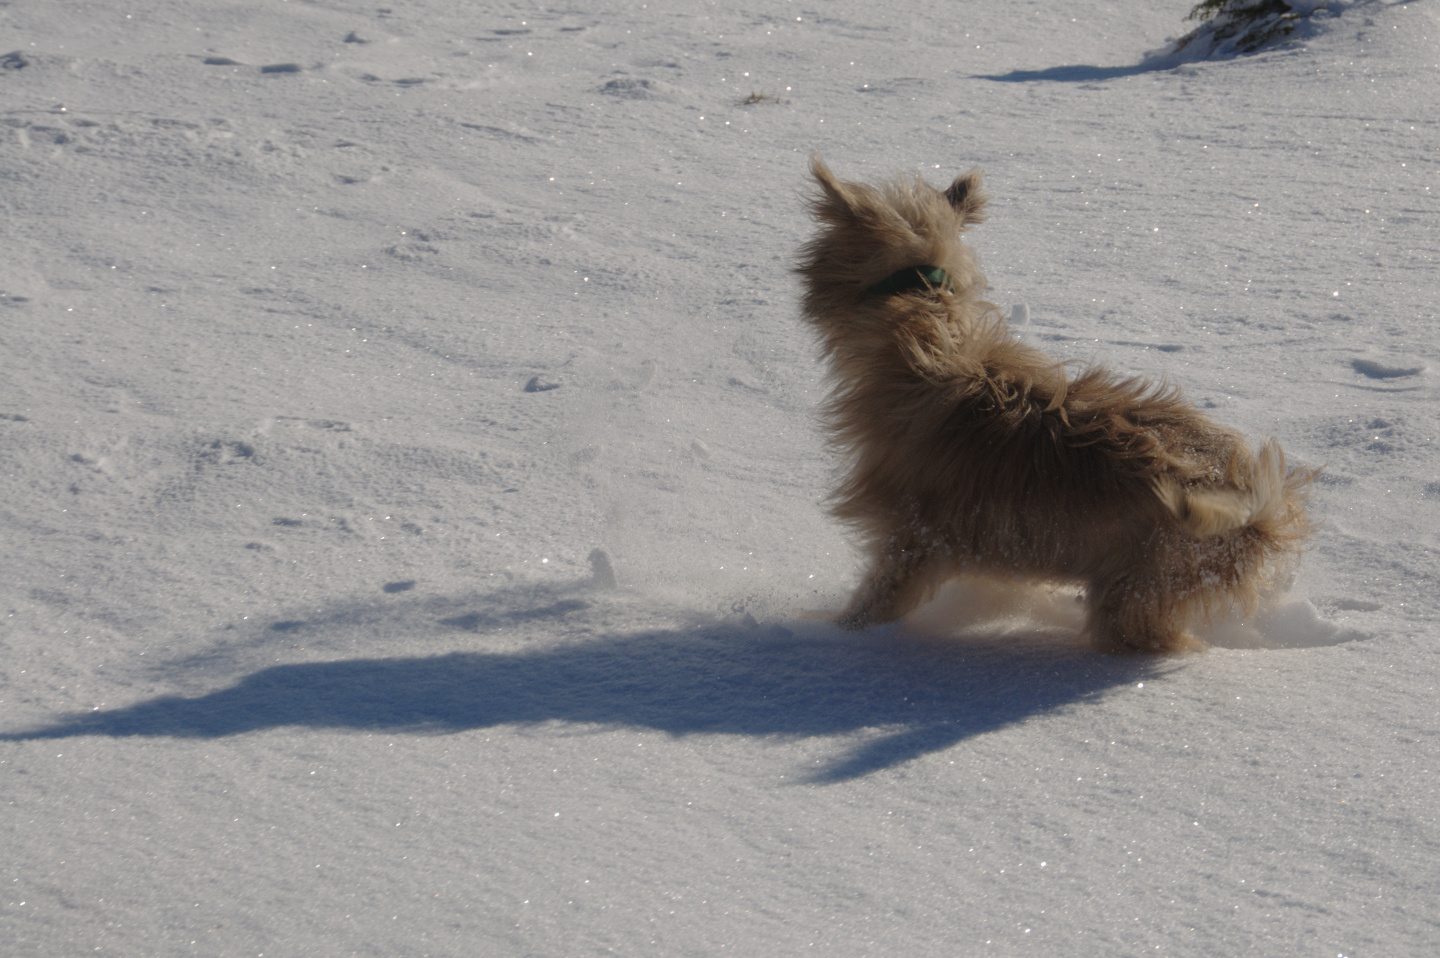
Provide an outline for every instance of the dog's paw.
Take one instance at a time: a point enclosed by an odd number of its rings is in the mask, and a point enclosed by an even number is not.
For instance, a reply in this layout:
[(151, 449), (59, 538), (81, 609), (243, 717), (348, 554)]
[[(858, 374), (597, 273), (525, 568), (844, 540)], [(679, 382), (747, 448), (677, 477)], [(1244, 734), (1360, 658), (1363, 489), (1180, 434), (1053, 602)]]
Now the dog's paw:
[(1163, 635), (1152, 635), (1128, 640), (1115, 634), (1091, 635), (1091, 645), (1097, 651), (1104, 654), (1126, 655), (1147, 654), (1174, 654), (1200, 652), (1209, 648), (1205, 642), (1189, 631), (1184, 631)]

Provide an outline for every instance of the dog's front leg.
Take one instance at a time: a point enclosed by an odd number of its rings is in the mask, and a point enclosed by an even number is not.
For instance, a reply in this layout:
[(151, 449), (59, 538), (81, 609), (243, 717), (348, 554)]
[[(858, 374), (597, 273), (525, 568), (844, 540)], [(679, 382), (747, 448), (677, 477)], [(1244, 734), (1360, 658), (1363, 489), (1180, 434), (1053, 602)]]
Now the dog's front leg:
[(861, 586), (856, 590), (847, 607), (837, 620), (839, 626), (848, 630), (859, 630), (870, 626), (891, 622), (904, 616), (931, 595), (943, 574), (942, 564), (933, 553), (912, 540), (900, 541), (892, 539), (875, 550), (871, 565)]

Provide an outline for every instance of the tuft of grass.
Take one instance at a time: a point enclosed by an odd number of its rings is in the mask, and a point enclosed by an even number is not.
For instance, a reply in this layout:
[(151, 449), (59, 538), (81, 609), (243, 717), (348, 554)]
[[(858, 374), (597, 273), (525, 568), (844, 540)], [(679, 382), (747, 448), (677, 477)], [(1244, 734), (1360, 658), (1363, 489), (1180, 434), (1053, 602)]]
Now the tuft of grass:
[(1231, 50), (1244, 54), (1252, 53), (1269, 44), (1289, 37), (1300, 19), (1324, 8), (1325, 3), (1303, 2), (1290, 3), (1285, 0), (1201, 0), (1186, 17), (1186, 21), (1199, 21), (1201, 25), (1175, 42), (1174, 52), (1179, 52), (1196, 40), (1203, 38), (1210, 52), (1228, 46)]
[(781, 98), (775, 95), (765, 93), (763, 89), (758, 92), (752, 91), (742, 102), (743, 105), (753, 105), (763, 103), (770, 103), (779, 104), (783, 102)]

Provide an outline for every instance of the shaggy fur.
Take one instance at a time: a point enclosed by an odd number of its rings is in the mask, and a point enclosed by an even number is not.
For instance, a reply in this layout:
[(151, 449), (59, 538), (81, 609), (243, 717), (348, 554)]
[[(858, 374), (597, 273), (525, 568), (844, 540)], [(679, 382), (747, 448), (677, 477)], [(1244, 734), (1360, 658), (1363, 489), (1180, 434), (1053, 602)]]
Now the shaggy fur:
[[(1063, 365), (1013, 338), (996, 307), (982, 298), (987, 284), (959, 234), (985, 218), (980, 172), (964, 173), (943, 193), (914, 177), (876, 187), (839, 181), (817, 156), (811, 170), (821, 190), (811, 203), (820, 231), (802, 251), (803, 315), (818, 334), (835, 387), (825, 407), (833, 442), (849, 464), (831, 504), (835, 515), (860, 533), (870, 568), (839, 621), (853, 630), (896, 620), (930, 597), (944, 580), (967, 571), (1083, 583), (1088, 637), (1099, 650), (1171, 652), (1201, 646), (1188, 627), (1211, 612), (1235, 608), (1248, 612), (1283, 583), (1309, 531), (1303, 500), (1314, 471), (1286, 469), (1284, 454), (1272, 440), (1254, 452), (1240, 435), (1207, 419), (1172, 387), (1089, 367), (1071, 375)], [(899, 271), (936, 265), (950, 274), (955, 289), (921, 283), (897, 292), (871, 291)]]

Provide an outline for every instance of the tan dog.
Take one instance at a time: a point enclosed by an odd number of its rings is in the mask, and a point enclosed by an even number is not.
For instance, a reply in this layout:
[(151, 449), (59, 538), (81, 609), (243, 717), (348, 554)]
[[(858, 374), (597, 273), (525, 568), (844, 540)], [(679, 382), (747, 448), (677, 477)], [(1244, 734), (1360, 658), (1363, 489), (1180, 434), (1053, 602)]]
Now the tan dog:
[(959, 234), (985, 217), (980, 172), (964, 173), (943, 193), (914, 177), (876, 187), (839, 181), (817, 156), (811, 169), (821, 191), (811, 204), (821, 230), (802, 252), (805, 317), (819, 335), (835, 386), (825, 409), (834, 442), (849, 468), (833, 497), (833, 513), (860, 532), (871, 566), (839, 622), (852, 629), (896, 620), (924, 601), (948, 578), (969, 571), (1084, 584), (1090, 639), (1099, 650), (1175, 651), (1201, 646), (1188, 627), (1210, 613), (1237, 608), (1247, 613), (1282, 584), (1309, 530), (1303, 499), (1314, 470), (1286, 470), (1284, 454), (1273, 440), (1254, 453), (1240, 435), (1207, 419), (1172, 387), (1093, 368), (1070, 375), (1062, 364), (1013, 338), (996, 307), (982, 298), (986, 282)]

